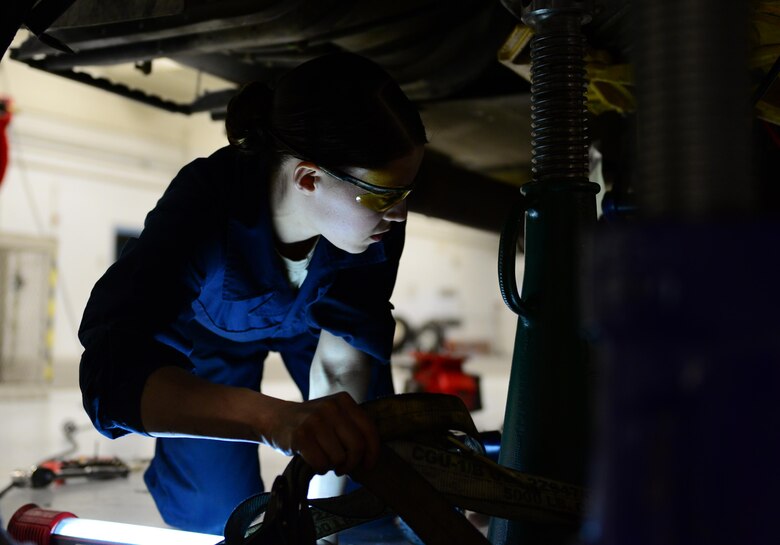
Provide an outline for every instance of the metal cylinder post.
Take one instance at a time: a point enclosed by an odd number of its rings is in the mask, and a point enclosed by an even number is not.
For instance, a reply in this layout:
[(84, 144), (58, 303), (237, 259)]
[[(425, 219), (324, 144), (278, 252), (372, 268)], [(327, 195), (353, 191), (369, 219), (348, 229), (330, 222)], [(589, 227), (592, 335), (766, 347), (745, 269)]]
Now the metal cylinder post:
[[(585, 40), (581, 27), (589, 18), (589, 1), (523, 1), (520, 6), (506, 5), (511, 9), (521, 7), (523, 21), (535, 30), (531, 44), (533, 180), (524, 187), (525, 255), (525, 273), (521, 296), (504, 299), (519, 301), (516, 310), (519, 314), (499, 463), (518, 470), (578, 485), (584, 485), (589, 436), (590, 410), (587, 346), (581, 333), (579, 303), (580, 257), (583, 231), (596, 222), (595, 196), (599, 186), (588, 181), (588, 149), (585, 65)], [(492, 519), (488, 539), (496, 545), (569, 543), (578, 529)], [(502, 241), (502, 252), (515, 241)], [(522, 220), (520, 214), (509, 222)], [(508, 279), (502, 278), (502, 289)]]

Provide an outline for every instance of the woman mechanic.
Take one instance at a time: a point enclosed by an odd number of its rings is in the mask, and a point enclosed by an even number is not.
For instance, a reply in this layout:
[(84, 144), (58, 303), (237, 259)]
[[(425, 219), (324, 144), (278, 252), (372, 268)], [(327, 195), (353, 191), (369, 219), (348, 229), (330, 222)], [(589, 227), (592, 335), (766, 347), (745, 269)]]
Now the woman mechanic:
[[(379, 446), (376, 428), (358, 404), (367, 399), (393, 393), (389, 365), (394, 325), (389, 302), (404, 241), (405, 203), (422, 158), (426, 135), (418, 113), (397, 84), (374, 63), (353, 54), (337, 53), (310, 60), (282, 76), (273, 90), (257, 82), (244, 87), (229, 104), (226, 122), (229, 145), (182, 168), (146, 219), (143, 231), (94, 287), (78, 334), (85, 349), (81, 360), (80, 381), (85, 408), (99, 432), (113, 439), (131, 432), (157, 437), (155, 454), (144, 478), (166, 523), (187, 530), (220, 534), (231, 511), (244, 498), (262, 491), (257, 444), (266, 444), (289, 455), (299, 453), (320, 475), (332, 469), (338, 475), (375, 463)], [(278, 351), (305, 401), (289, 402), (259, 393), (263, 362), (269, 351)], [(322, 495), (336, 494), (343, 483), (331, 476), (322, 483)]]

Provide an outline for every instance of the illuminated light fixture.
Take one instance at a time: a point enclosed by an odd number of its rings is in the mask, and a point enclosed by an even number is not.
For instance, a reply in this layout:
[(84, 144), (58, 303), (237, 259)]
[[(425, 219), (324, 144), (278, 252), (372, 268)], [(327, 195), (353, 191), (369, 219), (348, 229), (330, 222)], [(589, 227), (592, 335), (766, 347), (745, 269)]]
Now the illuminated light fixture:
[(224, 540), (223, 536), (128, 524), (78, 518), (73, 513), (43, 509), (34, 504), (27, 504), (18, 509), (9, 521), (8, 533), (19, 542), (31, 542), (36, 545), (71, 545), (88, 543), (94, 545), (214, 545)]

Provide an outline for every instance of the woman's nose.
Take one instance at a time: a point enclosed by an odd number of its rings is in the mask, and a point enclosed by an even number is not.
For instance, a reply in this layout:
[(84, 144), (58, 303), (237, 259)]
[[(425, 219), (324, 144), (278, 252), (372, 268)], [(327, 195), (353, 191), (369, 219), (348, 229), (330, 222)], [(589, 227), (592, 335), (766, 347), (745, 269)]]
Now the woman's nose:
[(401, 222), (405, 221), (407, 218), (408, 209), (407, 206), (407, 201), (404, 199), (389, 209), (384, 213), (383, 218), (388, 221)]

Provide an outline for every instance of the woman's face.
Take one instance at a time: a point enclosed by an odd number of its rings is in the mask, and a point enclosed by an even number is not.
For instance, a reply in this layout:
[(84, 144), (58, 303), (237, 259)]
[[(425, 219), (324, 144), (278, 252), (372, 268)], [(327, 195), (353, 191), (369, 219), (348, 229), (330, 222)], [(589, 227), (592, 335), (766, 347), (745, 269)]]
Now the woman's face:
[[(366, 194), (366, 190), (333, 177), (320, 170), (320, 193), (313, 219), (319, 233), (335, 246), (347, 252), (355, 254), (363, 252), (372, 244), (381, 240), (382, 236), (389, 230), (394, 222), (404, 222), (407, 216), (407, 204), (405, 199), (383, 212), (375, 211), (357, 201), (357, 196)], [(423, 155), (423, 147), (419, 146), (406, 156), (391, 162), (381, 169), (349, 168), (342, 169), (345, 173), (368, 183), (384, 187), (402, 187), (412, 184), (419, 168)]]

